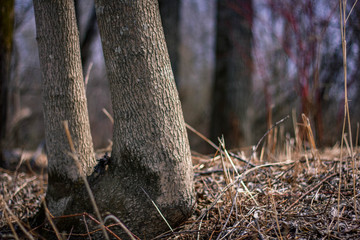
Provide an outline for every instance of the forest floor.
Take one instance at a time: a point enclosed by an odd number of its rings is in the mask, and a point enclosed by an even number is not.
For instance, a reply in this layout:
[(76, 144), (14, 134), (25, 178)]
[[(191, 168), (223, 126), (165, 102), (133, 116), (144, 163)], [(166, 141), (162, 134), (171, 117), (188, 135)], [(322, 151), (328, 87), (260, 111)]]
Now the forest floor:
[[(253, 155), (247, 157), (240, 152), (234, 151), (228, 152), (224, 148), (214, 156), (206, 156), (193, 153), (194, 174), (197, 205), (192, 217), (180, 227), (156, 237), (156, 239), (360, 239), (360, 210), (359, 154), (354, 154), (352, 159), (348, 150), (340, 154), (340, 148), (336, 146), (332, 148), (319, 151), (314, 149), (306, 151), (295, 151), (289, 147), (285, 147), (283, 153), (270, 152), (263, 149), (260, 158)], [(38, 211), (45, 193), (47, 178), (40, 168), (35, 171), (31, 171), (29, 162), (25, 160), (11, 171), (0, 168), (0, 239), (30, 239), (29, 234), (35, 239), (44, 239), (39, 236), (29, 227), (28, 220)], [(84, 230), (84, 239), (88, 239), (88, 233)]]

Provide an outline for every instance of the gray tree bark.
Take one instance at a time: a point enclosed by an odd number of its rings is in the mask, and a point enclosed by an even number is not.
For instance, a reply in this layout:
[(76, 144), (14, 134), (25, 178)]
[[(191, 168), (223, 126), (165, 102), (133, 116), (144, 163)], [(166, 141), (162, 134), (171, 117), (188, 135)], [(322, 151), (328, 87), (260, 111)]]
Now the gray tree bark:
[[(152, 203), (154, 202), (169, 224), (174, 227), (189, 217), (195, 204), (191, 156), (179, 98), (177, 94), (160, 19), (157, 1), (151, 0), (131, 0), (119, 2), (120, 1), (96, 1), (96, 8), (111, 92), (115, 123), (112, 155), (108, 167), (92, 173), (88, 179), (98, 207), (103, 215), (112, 214), (122, 221), (131, 231), (141, 238), (150, 238), (168, 229), (167, 225)], [(47, 198), (50, 212), (55, 216), (86, 212), (93, 214), (93, 209), (86, 189), (81, 181), (71, 158), (66, 153), (70, 150), (60, 120), (69, 120), (72, 135), (84, 173), (90, 174), (94, 165), (91, 140), (89, 130), (81, 67), (80, 50), (73, 5), (73, 1), (50, 1), (34, 0), (41, 64), (44, 81), (44, 107), (49, 164), (49, 184)], [(82, 218), (64, 218), (55, 220), (60, 230), (86, 233), (86, 229), (82, 222)], [(110, 229), (121, 237), (128, 237), (118, 225)], [(90, 231), (100, 227), (88, 218), (87, 225)]]
[(249, 115), (251, 99), (252, 83), (252, 71), (253, 67), (252, 56), (252, 27), (253, 13), (252, 0), (229, 0), (227, 1), (218, 1), (217, 23), (216, 46), (216, 69), (213, 96), (213, 104), (211, 134), (214, 141), (223, 134), (225, 138), (226, 146), (230, 148), (238, 147), (243, 144), (249, 144), (251, 141), (251, 122)]
[[(40, 62), (42, 73), (43, 101), (43, 107), (45, 126), (46, 144), (48, 160), (48, 188), (46, 198), (49, 210), (55, 216), (63, 215), (67, 209), (71, 207), (74, 196), (82, 185), (81, 173), (89, 175), (95, 163), (95, 158), (90, 130), (81, 63), (78, 32), (75, 17), (74, 4), (73, 0), (56, 0), (52, 1), (42, 0), (34, 0), (34, 4)], [(73, 158), (69, 153), (71, 152), (62, 121), (68, 120), (71, 135), (82, 169), (77, 169)]]
[(144, 0), (106, 1), (98, 0), (96, 4), (96, 10), (111, 93), (115, 121), (112, 157), (112, 163), (108, 170), (109, 174), (105, 174), (106, 181), (118, 181), (116, 186), (107, 185), (96, 186), (96, 192), (111, 193), (107, 198), (106, 211), (113, 213), (141, 238), (151, 238), (157, 233), (168, 230), (166, 225), (145, 193), (154, 201), (170, 224), (174, 226), (183, 221), (190, 215), (194, 204), (192, 165), (187, 135), (173, 75), (161, 23), (157, 1), (153, 0)]

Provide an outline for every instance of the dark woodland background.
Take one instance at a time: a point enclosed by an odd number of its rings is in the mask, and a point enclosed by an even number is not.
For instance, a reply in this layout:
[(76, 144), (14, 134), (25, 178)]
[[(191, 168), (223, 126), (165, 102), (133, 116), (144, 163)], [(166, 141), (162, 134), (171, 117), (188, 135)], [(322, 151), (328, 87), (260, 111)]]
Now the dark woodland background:
[[(300, 121), (302, 112), (309, 117), (319, 146), (331, 146), (340, 140), (344, 113), (344, 77), (341, 41), (339, 3), (335, 1), (317, 0), (294, 1), (290, 0), (160, 0), (160, 9), (170, 57), (183, 108), (185, 121), (190, 125), (216, 142), (218, 137), (223, 134), (228, 148), (243, 148), (256, 144), (270, 126), (287, 115), (294, 116)], [(11, 51), (10, 71), (8, 74), (2, 67), (1, 81), (2, 105), (1, 126), (2, 148), (6, 150), (16, 148), (34, 150), (44, 142), (44, 132), (41, 99), (41, 76), (35, 32), (34, 14), (31, 0), (19, 0), (14, 3), (14, 9), (8, 6), (6, 11), (14, 11), (14, 24)], [(112, 136), (112, 124), (103, 111), (103, 108), (112, 113), (104, 63), (94, 8), (92, 1), (83, 1), (77, 0), (76, 5), (81, 43), (84, 76), (88, 74), (89, 78), (86, 82), (86, 89), (93, 140), (96, 149), (108, 146)], [(360, 109), (357, 103), (360, 99), (360, 8), (356, 4), (347, 22), (347, 56), (349, 100), (351, 119), (355, 130), (360, 116)], [(211, 149), (197, 136), (189, 131), (189, 137), (192, 150), (207, 153)], [(293, 121), (289, 120), (279, 128), (278, 136), (283, 139), (287, 134), (294, 135)], [(2, 25), (12, 20), (0, 16)], [(1, 6), (3, 11), (6, 6)]]

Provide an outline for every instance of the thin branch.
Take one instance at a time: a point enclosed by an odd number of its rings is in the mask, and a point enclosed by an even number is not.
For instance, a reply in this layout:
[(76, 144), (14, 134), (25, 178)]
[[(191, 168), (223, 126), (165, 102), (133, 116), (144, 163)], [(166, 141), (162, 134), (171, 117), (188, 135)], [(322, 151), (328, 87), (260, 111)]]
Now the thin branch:
[(105, 217), (104, 222), (105, 224), (109, 218), (110, 219), (111, 219), (118, 223), (121, 227), (127, 234), (132, 240), (137, 240), (134, 236), (134, 234), (121, 222), (118, 218), (113, 215), (109, 215)]
[(20, 221), (14, 214), (8, 206), (4, 199), (2, 199), (3, 203), (5, 207), (5, 209), (15, 220), (19, 226), (20, 228), (29, 239), (34, 240), (33, 236), (29, 234), (29, 233), (25, 228)]
[(348, 15), (345, 20), (345, 24), (348, 20), (348, 19), (350, 16), (352, 12), (355, 7), (356, 3), (357, 5), (358, 0), (356, 0), (351, 9)]
[(328, 176), (322, 180), (317, 184), (305, 193), (292, 204), (286, 209), (282, 212), (282, 214), (286, 213), (288, 211), (293, 208), (296, 204), (306, 196), (316, 189), (317, 188), (321, 186), (321, 184), (322, 184), (330, 178), (335, 176), (339, 173), (335, 173), (333, 174), (332, 174)]
[[(189, 125), (190, 124), (185, 123), (186, 127), (191, 131), (197, 135), (202, 139), (205, 141), (215, 149), (218, 151), (223, 153), (223, 152), (216, 144), (199, 132)], [(251, 163), (248, 161), (235, 154), (231, 152), (229, 152), (229, 154), (230, 156), (235, 158), (240, 161), (245, 163), (253, 167), (256, 167), (256, 165)]]
[(254, 152), (256, 152), (260, 144), (264, 138), (268, 135), (271, 130), (282, 123), (286, 120), (289, 119), (289, 115), (288, 115), (282, 119), (278, 121), (269, 129), (267, 131), (261, 138), (258, 142), (253, 151)]

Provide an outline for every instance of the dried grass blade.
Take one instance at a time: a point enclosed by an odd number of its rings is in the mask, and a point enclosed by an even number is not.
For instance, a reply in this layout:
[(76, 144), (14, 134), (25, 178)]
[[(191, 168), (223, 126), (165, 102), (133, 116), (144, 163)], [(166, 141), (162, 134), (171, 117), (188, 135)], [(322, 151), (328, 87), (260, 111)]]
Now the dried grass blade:
[(53, 221), (53, 217), (48, 209), (45, 201), (43, 200), (42, 202), (44, 207), (45, 215), (54, 231), (58, 240), (63, 240), (63, 239), (58, 230), (54, 222)]
[(152, 203), (156, 209), (167, 225), (172, 232), (174, 232), (172, 228), (164, 216), (161, 212), (159, 208), (158, 208), (156, 204), (150, 197), (146, 191), (141, 187), (140, 187), (142, 190)]
[[(278, 230), (277, 228), (279, 236), (281, 240), (283, 240), (282, 233), (281, 235), (281, 230), (278, 217), (278, 212), (276, 208), (276, 203), (274, 197), (274, 195), (272, 194), (270, 194), (270, 199), (272, 203), (273, 209), (273, 211), (275, 215), (274, 218), (275, 216), (275, 220)], [(269, 187), (271, 188), (270, 182), (269, 184), (270, 185)]]
[[(240, 175), (237, 170), (237, 169), (228, 153), (228, 152), (225, 147), (224, 139), (222, 138), (223, 139), (219, 139), (221, 145), (225, 154), (225, 155), (231, 164), (234, 170), (237, 175), (237, 177), (240, 177)], [(240, 182), (244, 189), (247, 193), (257, 206), (258, 206), (258, 204), (256, 200), (251, 193), (243, 181), (241, 180)]]
[(6, 210), (15, 220), (17, 224), (18, 224), (20, 228), (23, 232), (30, 240), (34, 240), (34, 238), (25, 228), (20, 221), (14, 214), (8, 206), (6, 202), (2, 199), (4, 206)]
[(236, 191), (234, 198), (232, 200), (232, 205), (230, 211), (226, 220), (222, 227), (221, 231), (218, 236), (216, 240), (219, 240), (221, 237), (222, 233), (225, 229), (229, 221), (234, 209), (234, 207), (236, 204), (236, 199), (238, 195), (238, 191)]
[[(186, 127), (191, 131), (197, 135), (202, 139), (205, 141), (215, 149), (220, 152), (222, 152), (222, 151), (216, 144), (199, 132), (189, 125), (190, 124), (185, 123)], [(238, 160), (247, 164), (253, 167), (257, 166), (253, 164), (246, 160), (231, 152), (229, 152), (229, 156), (230, 155)]]
[(88, 182), (86, 177), (83, 172), (80, 165), (75, 149), (70, 133), (68, 125), (68, 121), (65, 121), (63, 122), (64, 126), (66, 135), (72, 152), (71, 154), (78, 169), (83, 180), (83, 181), (88, 193), (95, 212), (99, 220), (101, 228), (105, 237), (105, 239), (109, 240), (109, 237), (106, 231), (103, 220), (102, 220), (100, 212), (95, 201), (95, 199)]
[(85, 218), (85, 215), (83, 215), (83, 220), (86, 228), (87, 234), (89, 238), (89, 240), (92, 240), (89, 230), (88, 225)]
[(322, 180), (317, 184), (305, 193), (292, 204), (286, 209), (281, 213), (284, 214), (294, 207), (296, 204), (306, 196), (317, 188), (326, 181), (330, 178), (335, 176), (339, 173), (335, 173), (333, 174), (332, 174), (328, 176)]
[(14, 235), (14, 238), (17, 240), (19, 240), (19, 238), (10, 219), (9, 218), (7, 213), (5, 210), (4, 215), (9, 226)]
[(269, 129), (267, 131), (260, 139), (257, 144), (254, 150), (254, 152), (256, 152), (259, 146), (265, 137), (270, 133), (273, 128), (274, 128), (288, 119), (289, 119), (290, 116), (288, 114), (287, 116), (278, 121)]
[(102, 110), (104, 114), (108, 117), (111, 123), (114, 124), (114, 120), (110, 113), (104, 108)]
[(90, 62), (90, 63), (87, 70), (84, 83), (85, 91), (86, 93), (89, 78), (90, 74), (90, 72), (93, 66), (93, 62)]

